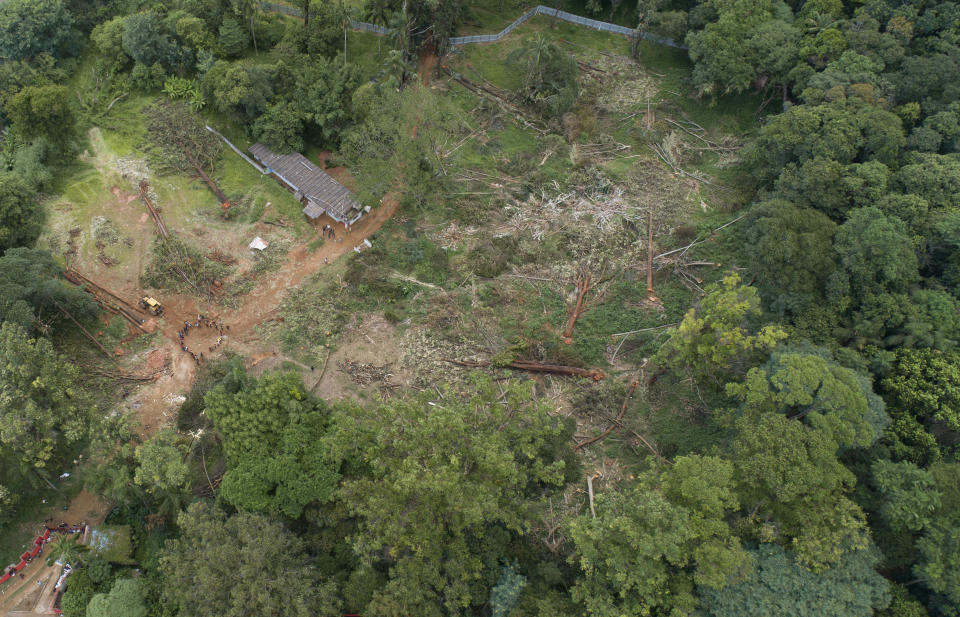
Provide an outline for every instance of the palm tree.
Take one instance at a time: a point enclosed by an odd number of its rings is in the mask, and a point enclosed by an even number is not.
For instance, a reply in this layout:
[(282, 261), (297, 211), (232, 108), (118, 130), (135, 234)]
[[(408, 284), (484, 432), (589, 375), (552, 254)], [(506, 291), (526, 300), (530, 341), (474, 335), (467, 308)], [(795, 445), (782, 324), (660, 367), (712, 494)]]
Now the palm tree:
[(259, 0), (232, 0), (233, 10), (236, 15), (248, 20), (255, 54), (258, 50), (255, 36), (254, 19), (260, 16), (261, 12), (260, 4)]
[(539, 34), (525, 40), (522, 46), (510, 53), (506, 60), (511, 63), (518, 63), (524, 66), (525, 72), (524, 86), (528, 88), (533, 84), (539, 84), (542, 58), (546, 55), (551, 44), (550, 40), (538, 33)]
[[(364, 18), (368, 20), (375, 25), (385, 27), (390, 19), (389, 0), (369, 0), (366, 5), (365, 9)], [(378, 35), (378, 58), (380, 58), (381, 52), (381, 37)]]
[(383, 69), (386, 76), (384, 84), (399, 91), (402, 87), (406, 80), (406, 75), (410, 68), (408, 64), (404, 59), (401, 51), (396, 49), (390, 51), (383, 65)]
[(818, 34), (824, 31), (835, 27), (839, 23), (834, 17), (829, 14), (814, 12), (805, 20), (806, 28), (806, 32), (809, 34)]
[(46, 560), (47, 565), (52, 565), (56, 562), (66, 565), (69, 564), (75, 567), (81, 562), (83, 553), (87, 552), (89, 548), (76, 542), (73, 534), (57, 534), (55, 538), (48, 544), (47, 549), (48, 554)]
[(388, 35), (392, 44), (396, 49), (400, 50), (404, 61), (410, 60), (410, 34), (412, 27), (412, 22), (408, 16), (406, 10), (406, 4), (403, 11), (393, 13), (390, 18), (390, 31)]

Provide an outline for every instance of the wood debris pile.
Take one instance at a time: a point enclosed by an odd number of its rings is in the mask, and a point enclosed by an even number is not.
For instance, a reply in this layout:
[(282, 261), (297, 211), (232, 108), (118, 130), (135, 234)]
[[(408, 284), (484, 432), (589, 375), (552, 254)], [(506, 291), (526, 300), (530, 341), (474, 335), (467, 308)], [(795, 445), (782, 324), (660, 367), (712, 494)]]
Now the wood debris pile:
[(68, 234), (67, 249), (64, 255), (68, 260), (77, 254), (78, 248), (76, 239), (81, 235), (82, 231), (80, 227), (74, 227), (69, 230)]
[(352, 381), (360, 385), (366, 385), (379, 382), (385, 387), (390, 388), (398, 386), (390, 381), (394, 375), (390, 372), (391, 364), (378, 365), (359, 362), (348, 360), (340, 360), (337, 364), (340, 371), (349, 375)]
[(503, 208), (510, 218), (505, 225), (495, 233), (496, 237), (526, 234), (539, 241), (543, 240), (549, 232), (560, 231), (571, 226), (582, 227), (582, 222), (588, 219), (602, 232), (608, 231), (615, 222), (623, 218), (633, 219), (637, 217), (634, 206), (627, 200), (622, 189), (614, 186), (609, 192), (585, 194), (577, 191), (569, 191), (549, 197), (544, 191), (539, 196), (531, 195), (525, 203), (516, 202)]
[(207, 258), (213, 261), (227, 265), (233, 265), (237, 263), (237, 260), (233, 257), (223, 252), (218, 249), (215, 249), (207, 254)]

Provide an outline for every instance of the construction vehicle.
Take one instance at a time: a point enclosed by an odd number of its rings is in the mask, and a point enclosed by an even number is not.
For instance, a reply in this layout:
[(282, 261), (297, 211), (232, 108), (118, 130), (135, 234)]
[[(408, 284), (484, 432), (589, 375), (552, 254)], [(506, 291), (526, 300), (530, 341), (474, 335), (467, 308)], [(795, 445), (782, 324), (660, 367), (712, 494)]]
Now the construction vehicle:
[(139, 306), (155, 316), (161, 316), (164, 310), (162, 305), (152, 297), (145, 296), (139, 300)]

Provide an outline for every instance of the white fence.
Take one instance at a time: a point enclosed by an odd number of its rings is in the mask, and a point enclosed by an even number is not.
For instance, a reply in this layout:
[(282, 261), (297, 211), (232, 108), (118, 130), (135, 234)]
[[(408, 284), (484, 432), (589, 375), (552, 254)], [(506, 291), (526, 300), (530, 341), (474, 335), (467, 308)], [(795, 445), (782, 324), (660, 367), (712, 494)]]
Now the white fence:
[[(539, 5), (526, 12), (500, 32), (495, 34), (450, 37), (449, 42), (452, 46), (477, 43), (498, 41), (512, 32), (515, 28), (534, 16), (543, 15), (596, 30), (629, 36), (636, 36), (635, 31), (629, 28), (610, 23), (579, 16), (554, 8)], [(685, 45), (668, 38), (649, 33), (641, 33), (640, 38), (655, 43), (680, 49), (688, 49)], [(278, 12), (294, 16), (302, 16), (302, 12), (298, 8), (267, 2), (261, 2), (261, 8), (268, 11)], [(350, 23), (353, 28), (370, 32), (380, 35), (390, 34), (391, 30), (385, 27), (351, 19)]]

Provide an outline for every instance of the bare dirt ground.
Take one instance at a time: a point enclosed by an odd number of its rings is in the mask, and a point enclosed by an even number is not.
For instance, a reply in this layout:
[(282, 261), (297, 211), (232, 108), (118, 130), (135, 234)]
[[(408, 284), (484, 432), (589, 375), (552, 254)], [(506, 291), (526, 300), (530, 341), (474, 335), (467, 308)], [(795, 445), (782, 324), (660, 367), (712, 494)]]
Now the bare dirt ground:
[[(333, 225), (338, 242), (329, 240), (311, 253), (306, 242), (292, 248), (280, 269), (264, 277), (256, 288), (242, 297), (238, 308), (226, 310), (188, 295), (163, 295), (160, 299), (165, 308), (165, 314), (159, 321), (160, 340), (157, 346), (169, 352), (170, 370), (155, 382), (141, 387), (128, 397), (128, 404), (139, 404), (137, 411), (144, 436), (148, 436), (159, 428), (172, 422), (184, 394), (190, 390), (197, 367), (191, 356), (181, 351), (177, 334), (186, 322), (195, 323), (199, 315), (221, 319), (229, 328), (225, 333), (225, 342), (213, 354), (208, 351), (219, 335), (216, 329), (207, 328), (191, 329), (184, 343), (196, 353), (204, 352), (204, 359), (217, 357), (229, 348), (251, 357), (265, 353), (273, 355), (281, 350), (263, 342), (256, 330), (257, 326), (274, 315), (285, 293), (298, 286), (308, 277), (357, 247), (362, 247), (362, 241), (380, 228), (393, 214), (397, 206), (396, 199), (389, 195), (377, 209), (371, 211), (348, 231), (343, 225), (325, 217), (319, 220), (320, 225)], [(137, 298), (142, 293), (135, 280), (123, 281), (122, 293), (131, 298)]]

